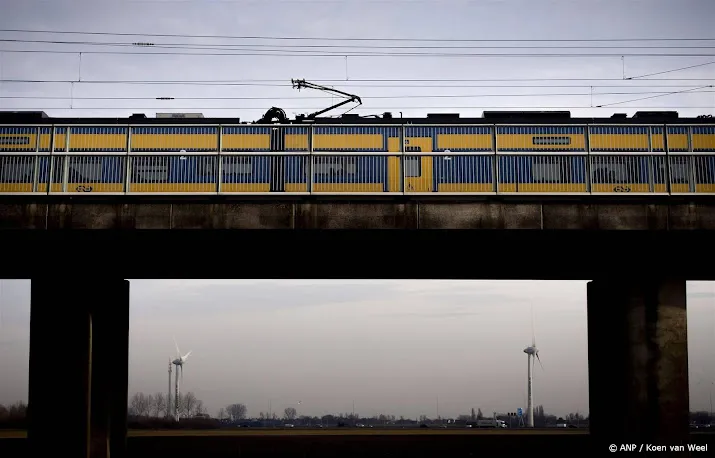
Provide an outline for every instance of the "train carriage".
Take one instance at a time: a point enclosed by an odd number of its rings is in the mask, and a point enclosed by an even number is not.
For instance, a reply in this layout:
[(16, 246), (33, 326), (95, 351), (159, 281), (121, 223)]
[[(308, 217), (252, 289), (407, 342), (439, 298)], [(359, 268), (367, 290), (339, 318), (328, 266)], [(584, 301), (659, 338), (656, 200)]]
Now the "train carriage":
[(392, 119), (335, 118), (248, 124), (226, 119), (161, 120), (157, 119), (54, 119), (41, 116), (24, 120), (17, 114), (3, 116), (0, 122), (0, 194), (46, 193), (117, 194), (278, 194), (448, 194), (606, 194), (617, 193), (662, 194), (715, 193), (715, 125), (706, 119), (680, 118), (668, 113), (630, 118), (578, 119), (565, 118), (529, 119), (529, 113), (516, 118), (497, 113), (497, 118), (462, 119), (450, 115), (438, 121), (428, 118)]

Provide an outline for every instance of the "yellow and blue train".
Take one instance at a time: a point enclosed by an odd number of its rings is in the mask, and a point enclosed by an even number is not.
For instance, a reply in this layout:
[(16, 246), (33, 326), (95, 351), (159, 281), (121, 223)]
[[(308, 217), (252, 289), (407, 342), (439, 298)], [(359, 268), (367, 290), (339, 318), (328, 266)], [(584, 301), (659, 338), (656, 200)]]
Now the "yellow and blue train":
[(620, 119), (550, 119), (545, 122), (532, 118), (494, 117), (469, 119), (451, 118), (444, 119), (356, 118), (319, 119), (281, 124), (242, 124), (233, 119), (56, 119), (15, 114), (0, 117), (0, 193), (183, 193), (324, 193), (347, 194), (370, 193), (509, 193), (530, 194), (553, 193), (715, 193), (715, 124), (707, 119), (668, 116)]

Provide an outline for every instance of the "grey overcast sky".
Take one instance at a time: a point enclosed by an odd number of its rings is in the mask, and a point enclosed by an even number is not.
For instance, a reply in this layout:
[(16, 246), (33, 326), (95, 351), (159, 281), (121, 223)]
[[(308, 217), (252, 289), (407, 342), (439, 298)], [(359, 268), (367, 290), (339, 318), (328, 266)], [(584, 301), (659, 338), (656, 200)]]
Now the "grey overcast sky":
[[(385, 413), (408, 416), (436, 415), (437, 397), (441, 416), (456, 416), (479, 406), (484, 412), (513, 410), (525, 406), (527, 357), (521, 350), (531, 342), (531, 311), (533, 306), (536, 340), (545, 370), (536, 367), (534, 401), (557, 415), (588, 411), (588, 383), (585, 282), (405, 281), (247, 281), (217, 280), (171, 281), (133, 280), (131, 286), (130, 351), (129, 390), (150, 393), (166, 391), (168, 359), (175, 355), (174, 335), (183, 352), (193, 351), (185, 367), (183, 390), (195, 392), (212, 414), (231, 402), (245, 402), (251, 416), (267, 410), (270, 399), (273, 411), (280, 412), (302, 400), (298, 413), (312, 415), (352, 411), (352, 400), (358, 413), (365, 415)], [(0, 403), (10, 403), (27, 397), (30, 281), (0, 281)], [(691, 409), (709, 410), (710, 385), (715, 379), (715, 282), (688, 282), (689, 369), (691, 388)]]
[[(423, 116), (428, 112), (460, 112), (464, 116), (481, 116), (483, 109), (570, 107), (575, 116), (609, 116), (614, 112), (634, 113), (637, 109), (676, 109), (685, 117), (715, 112), (715, 89), (706, 87), (715, 81), (715, 65), (702, 65), (715, 60), (714, 41), (580, 42), (568, 40), (655, 38), (715, 38), (712, 26), (715, 4), (712, 0), (589, 0), (500, 1), (438, 0), (125, 0), (0, 0), (0, 29), (181, 35), (177, 37), (125, 36), (0, 32), (0, 40), (25, 40), (0, 42), (0, 109), (42, 109), (52, 116), (125, 116), (138, 111), (153, 117), (156, 111), (201, 112), (208, 116), (238, 117), (248, 121), (256, 120), (271, 106), (284, 107), (289, 116), (333, 105), (323, 93), (309, 90), (298, 92), (290, 87), (290, 78), (305, 78), (361, 95), (365, 104), (356, 112), (365, 115), (390, 111), (408, 116)], [(521, 42), (335, 41), (341, 38), (526, 40)], [(174, 85), (106, 83), (107, 81), (239, 81), (241, 85)], [(610, 57), (522, 56), (532, 54), (608, 53)], [(77, 83), (21, 83), (16, 80), (73, 81)], [(474, 56), (483, 53), (523, 54), (517, 57)], [(436, 79), (442, 82), (386, 82), (406, 79)], [(695, 68), (642, 78), (637, 77), (691, 66)], [(77, 42), (85, 44), (30, 43), (26, 40)], [(229, 38), (238, 36), (270, 36), (271, 40)], [(325, 38), (321, 40), (277, 40), (281, 37)], [(155, 48), (130, 46), (136, 42), (153, 43)], [(219, 38), (191, 38), (186, 35), (223, 36)], [(467, 79), (483, 81), (448, 82), (444, 79)], [(438, 53), (457, 53), (463, 56), (440, 57)], [(12, 52), (20, 50), (50, 51), (54, 53)], [(156, 101), (155, 97), (175, 97), (173, 101)], [(90, 98), (119, 97), (125, 100), (99, 100)], [(173, 53), (150, 56), (129, 53)], [(561, 42), (529, 42), (560, 38)], [(696, 54), (687, 57), (662, 54)], [(115, 46), (96, 46), (99, 41)], [(602, 108), (588, 107), (616, 103)], [(632, 56), (647, 53), (657, 56)]]

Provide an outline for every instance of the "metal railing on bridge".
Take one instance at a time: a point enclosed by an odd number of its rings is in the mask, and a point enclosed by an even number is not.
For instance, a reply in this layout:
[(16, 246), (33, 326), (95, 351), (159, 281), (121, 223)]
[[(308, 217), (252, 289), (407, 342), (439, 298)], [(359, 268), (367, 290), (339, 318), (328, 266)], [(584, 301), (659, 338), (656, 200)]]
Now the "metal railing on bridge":
[(40, 194), (189, 195), (218, 194), (313, 194), (390, 195), (555, 194), (715, 194), (715, 125), (567, 125), (318, 125), (314, 126), (236, 125), (71, 125), (43, 126), (0, 126), (0, 195)]

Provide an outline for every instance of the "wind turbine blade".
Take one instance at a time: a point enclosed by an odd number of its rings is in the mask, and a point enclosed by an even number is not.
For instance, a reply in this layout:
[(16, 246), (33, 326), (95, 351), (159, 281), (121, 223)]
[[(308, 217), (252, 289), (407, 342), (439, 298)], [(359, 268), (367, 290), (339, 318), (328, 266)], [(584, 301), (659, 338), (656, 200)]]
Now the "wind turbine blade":
[(188, 357), (192, 352), (193, 351), (189, 351), (189, 352), (181, 358), (184, 360), (186, 360)]
[(536, 357), (542, 369), (542, 371), (544, 370), (543, 366), (540, 360), (540, 358), (538, 354), (539, 353), (536, 353)]
[(178, 346), (178, 343), (177, 343), (175, 338), (173, 339), (174, 341), (177, 352), (177, 354), (180, 358), (181, 357), (181, 353)]

